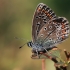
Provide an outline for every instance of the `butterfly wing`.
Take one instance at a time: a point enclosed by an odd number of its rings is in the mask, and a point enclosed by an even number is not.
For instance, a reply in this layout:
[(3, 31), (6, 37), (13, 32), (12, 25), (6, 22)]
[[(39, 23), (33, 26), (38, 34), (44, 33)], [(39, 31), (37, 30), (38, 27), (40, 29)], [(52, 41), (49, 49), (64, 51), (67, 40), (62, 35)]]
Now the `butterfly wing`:
[[(65, 40), (69, 35), (69, 30), (70, 26), (69, 28), (69, 23), (67, 19), (63, 17), (57, 17), (59, 18), (55, 18), (51, 20), (43, 26), (39, 32), (38, 37), (38, 39), (42, 39), (44, 41), (42, 42), (44, 47), (49, 48), (52, 47), (57, 44)], [(48, 47), (46, 47), (46, 46), (47, 46)]]
[(56, 18), (56, 15), (55, 14), (49, 7), (42, 3), (38, 4), (38, 5), (36, 9), (33, 17), (33, 21), (32, 30), (32, 35), (33, 41), (34, 43), (37, 39), (37, 35), (38, 37), (39, 32), (44, 25), (50, 20), (53, 18)]

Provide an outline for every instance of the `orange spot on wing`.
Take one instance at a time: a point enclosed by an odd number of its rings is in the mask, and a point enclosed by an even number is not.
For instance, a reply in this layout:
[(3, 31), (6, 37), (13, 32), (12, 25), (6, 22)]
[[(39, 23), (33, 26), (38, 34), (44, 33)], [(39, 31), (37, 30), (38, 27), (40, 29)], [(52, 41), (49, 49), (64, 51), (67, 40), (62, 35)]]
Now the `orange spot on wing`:
[(48, 12), (47, 16), (51, 19), (52, 17)]
[(61, 23), (63, 29), (65, 26), (65, 24), (63, 23)]
[(50, 20), (52, 17), (53, 16), (50, 16)]
[(63, 34), (62, 39), (64, 39), (65, 38)]
[(45, 12), (46, 16), (48, 13), (46, 10)]
[(62, 30), (62, 33), (65, 34), (65, 30)]
[(62, 30), (62, 39), (66, 38), (65, 37), (64, 34), (66, 34), (66, 30), (64, 30), (66, 29)]
[(66, 28), (65, 27), (65, 25), (62, 25), (62, 29)]
[(38, 12), (41, 11), (41, 8), (38, 8), (37, 10)]
[(49, 16), (50, 16), (50, 14), (46, 14)]
[(44, 12), (51, 20), (52, 16), (50, 16), (50, 14), (46, 11), (43, 9), (42, 12)]
[(45, 13), (45, 10), (44, 9), (41, 11)]

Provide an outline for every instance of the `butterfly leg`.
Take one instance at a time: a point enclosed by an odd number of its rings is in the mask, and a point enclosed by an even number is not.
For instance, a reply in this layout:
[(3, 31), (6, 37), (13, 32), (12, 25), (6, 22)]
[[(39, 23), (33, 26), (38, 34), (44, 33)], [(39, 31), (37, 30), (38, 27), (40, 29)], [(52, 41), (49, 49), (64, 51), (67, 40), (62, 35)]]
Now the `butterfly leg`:
[(49, 54), (50, 54), (47, 50), (43, 47), (44, 50)]
[(37, 48), (36, 51), (38, 57), (39, 57)]

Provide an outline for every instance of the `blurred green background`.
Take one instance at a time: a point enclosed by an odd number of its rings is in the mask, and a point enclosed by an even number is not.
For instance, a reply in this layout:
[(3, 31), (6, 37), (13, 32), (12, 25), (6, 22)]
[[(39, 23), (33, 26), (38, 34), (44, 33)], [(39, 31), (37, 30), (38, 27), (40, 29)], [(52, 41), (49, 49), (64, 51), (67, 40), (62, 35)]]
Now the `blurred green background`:
[[(41, 70), (41, 59), (39, 60), (34, 60), (30, 58), (31, 54), (31, 49), (26, 45), (21, 49), (19, 49), (19, 46), (23, 45), (26, 41), (19, 39), (21, 40), (17, 40), (13, 38), (15, 37), (22, 38), (24, 39), (31, 40), (31, 34), (32, 20), (35, 9), (38, 3), (42, 3), (42, 2), (44, 3), (54, 10), (54, 12), (58, 15), (56, 16), (61, 16), (66, 17), (70, 22), (70, 0), (0, 0), (0, 70)], [(59, 48), (63, 50), (64, 48), (68, 50), (69, 52), (70, 50), (70, 36), (68, 39), (59, 45), (58, 46)], [(50, 60), (46, 60), (47, 65), (47, 69), (45, 70), (55, 70), (54, 65), (53, 67), (54, 63)], [(61, 56), (64, 58), (64, 55)]]

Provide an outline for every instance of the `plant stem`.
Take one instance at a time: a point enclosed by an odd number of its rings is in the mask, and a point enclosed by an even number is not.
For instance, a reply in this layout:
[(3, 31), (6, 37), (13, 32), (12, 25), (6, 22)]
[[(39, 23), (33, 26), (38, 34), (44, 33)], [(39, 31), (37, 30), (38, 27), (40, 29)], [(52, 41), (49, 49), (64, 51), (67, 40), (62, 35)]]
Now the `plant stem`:
[(45, 59), (42, 59), (42, 70), (45, 70)]

